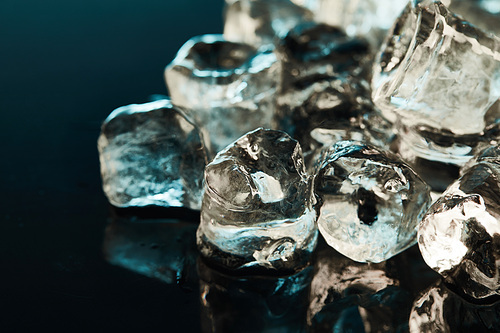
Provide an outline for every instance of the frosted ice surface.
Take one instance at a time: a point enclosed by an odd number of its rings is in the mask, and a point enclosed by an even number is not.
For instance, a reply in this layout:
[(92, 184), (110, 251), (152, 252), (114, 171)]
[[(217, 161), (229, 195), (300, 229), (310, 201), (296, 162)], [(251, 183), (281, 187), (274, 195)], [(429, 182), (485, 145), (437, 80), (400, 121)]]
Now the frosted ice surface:
[(169, 100), (159, 100), (151, 103), (129, 105), (117, 109), (110, 114), (103, 124), (98, 142), (103, 189), (111, 204), (118, 207), (141, 206), (153, 205), (169, 207), (186, 207), (199, 210), (201, 206), (203, 170), (207, 162), (206, 150), (199, 130), (186, 116), (181, 110), (173, 106)]

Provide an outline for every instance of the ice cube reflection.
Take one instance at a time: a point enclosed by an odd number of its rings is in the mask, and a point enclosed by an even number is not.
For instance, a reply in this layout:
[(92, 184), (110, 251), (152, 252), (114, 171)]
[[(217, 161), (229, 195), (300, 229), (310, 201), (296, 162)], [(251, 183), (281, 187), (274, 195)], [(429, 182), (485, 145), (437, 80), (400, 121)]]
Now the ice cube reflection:
[(176, 219), (150, 219), (114, 217), (106, 228), (103, 246), (104, 258), (111, 264), (122, 267), (145, 276), (158, 279), (166, 283), (183, 285), (187, 282), (191, 284), (196, 283), (196, 259), (198, 255), (195, 239), (197, 224)]
[(448, 288), (443, 281), (439, 281), (423, 293), (421, 297), (414, 302), (409, 323), (410, 332), (414, 333), (441, 332), (496, 332), (500, 331), (500, 304), (498, 301), (490, 304), (474, 304), (469, 302)]
[(293, 275), (282, 277), (237, 277), (224, 274), (207, 266), (203, 261), (198, 260), (198, 270), (200, 277), (200, 292), (202, 332), (306, 332), (306, 312), (308, 305), (308, 299), (309, 287), (312, 276), (312, 267), (308, 267)]
[(307, 318), (311, 332), (398, 332), (407, 330), (408, 318), (412, 301), (411, 293), (402, 287), (400, 281), (407, 278), (399, 267), (401, 258), (391, 260), (378, 264), (366, 264), (353, 261), (330, 248), (326, 247), (318, 252), (315, 264), (315, 273), (311, 284), (310, 303)]

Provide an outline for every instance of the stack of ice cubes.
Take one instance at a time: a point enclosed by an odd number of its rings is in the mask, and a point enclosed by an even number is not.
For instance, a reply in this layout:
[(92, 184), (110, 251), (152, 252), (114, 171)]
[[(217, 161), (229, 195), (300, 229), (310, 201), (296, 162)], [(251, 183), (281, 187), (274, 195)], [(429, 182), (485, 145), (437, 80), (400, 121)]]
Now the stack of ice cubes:
[[(201, 210), (201, 221), (197, 234), (198, 248), (208, 265), (234, 273), (285, 274), (297, 272), (309, 264), (318, 240), (318, 231), (331, 247), (357, 263), (383, 263), (418, 242), (425, 261), (466, 297), (483, 299), (500, 294), (500, 204), (500, 163), (498, 141), (500, 130), (500, 38), (500, 7), (487, 0), (418, 1), (332, 0), (226, 0), (224, 34), (196, 36), (185, 43), (164, 72), (170, 98), (146, 104), (122, 107), (114, 111), (103, 124), (99, 147), (104, 191), (112, 205), (122, 207), (153, 205)], [(419, 327), (423, 310), (415, 304), (414, 326)]]

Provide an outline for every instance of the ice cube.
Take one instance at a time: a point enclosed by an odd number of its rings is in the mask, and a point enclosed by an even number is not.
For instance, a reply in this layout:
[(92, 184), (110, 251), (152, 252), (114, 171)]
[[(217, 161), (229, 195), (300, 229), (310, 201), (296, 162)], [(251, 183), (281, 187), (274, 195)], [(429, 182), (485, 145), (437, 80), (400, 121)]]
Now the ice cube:
[(314, 183), (314, 190), (318, 198), (318, 207), (320, 214), (318, 221), (319, 230), (329, 245), (346, 256), (356, 261), (377, 263), (386, 260), (416, 243), (417, 226), (430, 204), (429, 188), (410, 167), (395, 155), (372, 146), (351, 141), (341, 141), (325, 151), (317, 162)]
[(206, 190), (203, 198), (201, 220), (197, 235), (197, 242), (203, 256), (224, 268), (240, 270), (274, 269), (280, 272), (292, 272), (306, 265), (316, 244), (317, 230), (315, 225), (316, 215), (312, 207), (310, 186), (304, 165), (300, 145), (285, 133), (280, 131), (259, 129), (245, 135), (219, 153), (206, 168), (205, 173)]
[(375, 46), (379, 46), (384, 36), (386, 31), (390, 28), (409, 0), (291, 0), (295, 3), (309, 9), (313, 12), (315, 20), (333, 26), (337, 26), (342, 28), (351, 36), (362, 36), (367, 38)]
[(165, 78), (173, 103), (186, 108), (199, 126), (204, 128), (208, 133), (208, 138), (211, 143), (213, 152), (217, 152), (244, 134), (259, 127), (271, 127), (272, 118), (275, 108), (275, 95), (278, 89), (281, 73), (281, 66), (273, 52), (267, 49), (258, 51), (250, 45), (227, 41), (220, 35), (206, 35), (193, 38), (184, 44), (173, 61), (168, 65), (165, 71)]
[(458, 135), (481, 134), (487, 126), (485, 116), (488, 110), (500, 97), (500, 41), (496, 36), (482, 31), (448, 10), (441, 2), (428, 0), (409, 4), (389, 33), (388, 37), (382, 47), (380, 55), (374, 66), (374, 76), (372, 82), (374, 103), (382, 110), (385, 117), (394, 123), (398, 119), (405, 126), (426, 126)]
[(364, 79), (369, 76), (367, 68), (372, 59), (369, 45), (364, 39), (347, 36), (344, 31), (336, 27), (311, 22), (295, 26), (279, 43), (277, 49), (279, 58), (283, 63), (283, 89), (285, 90), (299, 80), (315, 81), (319, 78), (332, 77), (340, 77), (348, 81)]
[(173, 106), (169, 100), (159, 100), (151, 103), (129, 105), (114, 110), (103, 123), (98, 143), (103, 189), (111, 204), (118, 207), (143, 206), (153, 205), (168, 207), (187, 207), (196, 210), (200, 210), (203, 187), (203, 171), (207, 161), (207, 155), (202, 136), (199, 130), (181, 109)]
[(299, 23), (312, 20), (313, 16), (309, 10), (296, 5), (288, 0), (226, 0), (224, 31), (224, 37), (232, 41), (248, 43), (257, 47), (264, 45), (271, 45), (281, 38), (291, 29)]
[(388, 147), (394, 135), (391, 124), (383, 119), (378, 113), (371, 100), (371, 95), (366, 66), (370, 61), (369, 45), (362, 39), (349, 37), (340, 29), (322, 24), (307, 23), (296, 27), (290, 31), (277, 48), (279, 57), (283, 63), (283, 77), (282, 88), (278, 97), (275, 119), (276, 127), (286, 131), (301, 142), (309, 169), (321, 147), (341, 140), (352, 139), (370, 142)]
[(467, 170), (460, 179), (454, 182), (430, 208), (420, 224), (418, 234), (418, 242), (423, 257), (427, 264), (446, 278), (448, 282), (454, 284), (466, 294), (479, 299), (500, 294), (500, 165), (483, 160)]

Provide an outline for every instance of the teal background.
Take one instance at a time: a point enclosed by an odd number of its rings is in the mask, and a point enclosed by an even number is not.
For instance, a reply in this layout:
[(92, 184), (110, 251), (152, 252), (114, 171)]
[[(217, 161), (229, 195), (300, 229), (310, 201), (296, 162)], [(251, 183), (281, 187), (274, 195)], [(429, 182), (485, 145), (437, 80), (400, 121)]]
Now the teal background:
[(163, 0), (126, 1), (106, 0), (67, 1), (57, 0), (0, 0), (0, 136), (2, 151), (0, 159), (0, 301), (4, 306), (0, 328), (2, 332), (39, 330), (46, 328), (71, 332), (77, 331), (128, 330), (197, 331), (199, 326), (198, 293), (185, 294), (175, 286), (170, 286), (109, 265), (102, 260), (101, 246), (109, 208), (101, 189), (96, 143), (101, 123), (112, 110), (125, 104), (146, 102), (151, 94), (167, 94), (163, 79), (163, 68), (172, 60), (180, 46), (192, 36), (208, 33), (222, 33), (222, 1), (186, 0), (179, 1)]

